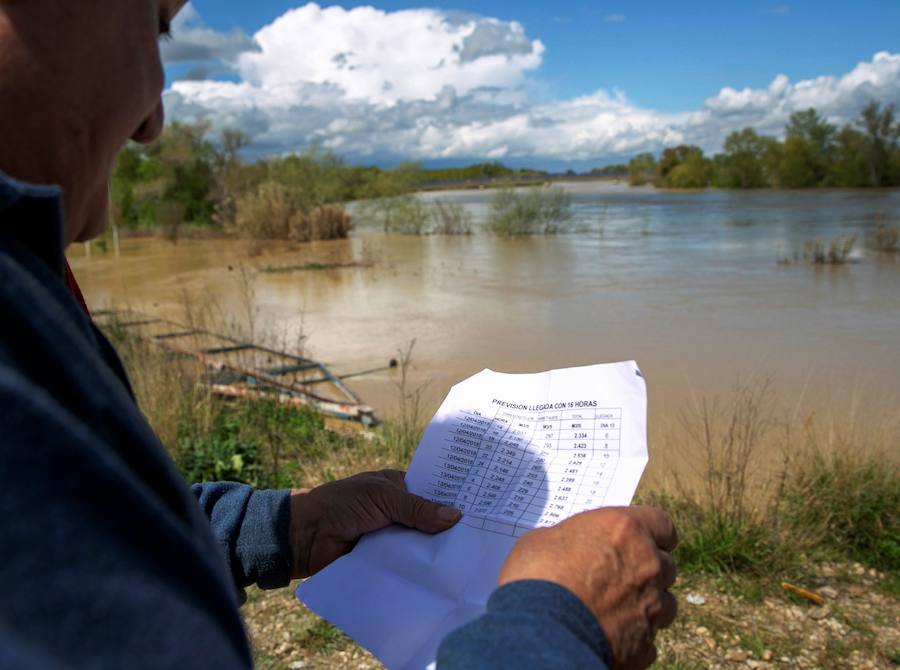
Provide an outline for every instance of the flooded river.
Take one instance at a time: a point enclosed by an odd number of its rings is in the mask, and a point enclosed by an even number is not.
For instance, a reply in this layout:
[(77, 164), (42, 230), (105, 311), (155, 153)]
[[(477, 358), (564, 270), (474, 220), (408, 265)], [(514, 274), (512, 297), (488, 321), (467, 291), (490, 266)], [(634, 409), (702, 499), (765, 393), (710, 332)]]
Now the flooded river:
[[(126, 306), (180, 318), (184, 303), (211, 304), (241, 320), (251, 311), (257, 326), (293, 342), (302, 330), (311, 353), (343, 373), (383, 365), (414, 338), (414, 383), (428, 382), (424, 412), (434, 409), (450, 385), (485, 367), (503, 371), (527, 371), (627, 359), (637, 359), (649, 384), (651, 421), (672, 416), (688, 397), (726, 392), (736, 379), (771, 377), (783, 404), (804, 396), (809, 404), (843, 402), (852, 396), (891, 409), (900, 395), (900, 259), (867, 250), (868, 237), (879, 222), (900, 223), (900, 192), (663, 192), (604, 184), (569, 184), (576, 214), (571, 233), (506, 241), (479, 229), (468, 237), (390, 236), (360, 224), (350, 240), (305, 244), (271, 243), (253, 256), (244, 241), (124, 239), (119, 257), (94, 247), (89, 258), (81, 247), (71, 250), (72, 265), (92, 306)], [(837, 267), (814, 267), (803, 263), (777, 264), (777, 259), (801, 250), (806, 240), (858, 234), (852, 263)], [(395, 373), (379, 373), (353, 383), (367, 402), (388, 413), (396, 400)], [(491, 192), (469, 191), (425, 195), (465, 204), (480, 225), (486, 217)], [(318, 271), (262, 272), (311, 262), (359, 262), (360, 266)]]

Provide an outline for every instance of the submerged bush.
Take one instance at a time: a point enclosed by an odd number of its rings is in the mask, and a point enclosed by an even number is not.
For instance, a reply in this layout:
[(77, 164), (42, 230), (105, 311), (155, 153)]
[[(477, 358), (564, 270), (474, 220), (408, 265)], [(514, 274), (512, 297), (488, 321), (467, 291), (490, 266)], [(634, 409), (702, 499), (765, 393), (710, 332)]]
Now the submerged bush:
[(292, 217), (290, 222), (291, 226), (289, 234), (289, 239), (302, 242), (315, 240), (332, 239), (342, 239), (347, 237), (352, 229), (352, 223), (351, 218), (342, 205), (334, 204), (317, 206), (307, 214), (300, 214)]
[(361, 202), (358, 206), (357, 213), (360, 218), (381, 227), (386, 234), (424, 235), (428, 232), (429, 215), (426, 206), (417, 196), (409, 194), (392, 197), (372, 199)]
[(431, 207), (431, 216), (434, 223), (432, 230), (433, 234), (448, 235), (471, 235), (473, 230), (471, 213), (460, 203), (454, 203), (436, 200)]
[(873, 241), (875, 249), (881, 252), (890, 253), (895, 253), (900, 251), (900, 226), (896, 225), (879, 224), (876, 229), (873, 235)]
[(254, 190), (238, 198), (235, 204), (235, 230), (242, 237), (253, 239), (288, 239), (302, 242), (323, 239), (346, 238), (352, 228), (352, 221), (341, 204), (327, 204), (309, 208), (304, 203), (304, 197), (300, 190), (275, 181), (265, 181)]
[(394, 197), (365, 201), (359, 205), (358, 216), (382, 228), (386, 234), (421, 235), (435, 234), (452, 235), (468, 235), (472, 233), (472, 222), (471, 215), (462, 204), (439, 201), (429, 204), (415, 195), (407, 194)]
[(827, 242), (820, 239), (808, 241), (804, 247), (804, 255), (809, 262), (816, 265), (839, 265), (847, 263), (856, 241), (856, 235), (850, 236), (839, 236)]
[(571, 197), (564, 189), (556, 187), (547, 189), (539, 187), (532, 187), (522, 191), (501, 188), (491, 200), (488, 222), (488, 228), (495, 234), (501, 237), (511, 237), (557, 233), (563, 225), (572, 219), (573, 215)]

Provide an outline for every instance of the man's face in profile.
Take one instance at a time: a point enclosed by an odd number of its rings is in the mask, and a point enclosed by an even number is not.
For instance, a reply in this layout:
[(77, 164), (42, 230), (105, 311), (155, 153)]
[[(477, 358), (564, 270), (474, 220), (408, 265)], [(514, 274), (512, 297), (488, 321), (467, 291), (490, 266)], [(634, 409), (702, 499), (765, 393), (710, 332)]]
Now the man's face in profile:
[(161, 95), (165, 81), (157, 43), (186, 0), (31, 0), (24, 2), (0, 1), (0, 38), (5, 53), (0, 54), (16, 75), (17, 107), (30, 113), (22, 114), (23, 136), (45, 136), (46, 145), (30, 147), (31, 156), (18, 156), (22, 177), (43, 183), (58, 183), (64, 188), (67, 241), (90, 239), (103, 231), (107, 221), (108, 179), (117, 152), (129, 138), (147, 143), (159, 136), (163, 123)]

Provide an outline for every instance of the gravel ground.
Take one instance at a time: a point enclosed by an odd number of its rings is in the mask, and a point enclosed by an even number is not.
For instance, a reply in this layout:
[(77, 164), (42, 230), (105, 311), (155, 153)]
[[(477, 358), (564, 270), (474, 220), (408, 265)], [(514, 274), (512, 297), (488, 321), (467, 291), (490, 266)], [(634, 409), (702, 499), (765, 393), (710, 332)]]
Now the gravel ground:
[[(731, 579), (694, 575), (682, 577), (675, 589), (679, 598), (680, 614), (674, 626), (658, 636), (660, 655), (654, 668), (673, 670), (708, 668), (859, 668), (900, 668), (900, 601), (896, 589), (896, 579), (856, 564), (823, 564), (810, 569), (802, 587), (823, 596), (825, 602), (820, 606), (781, 589), (779, 579)], [(274, 670), (323, 669), (365, 669), (382, 667), (373, 657), (335, 629), (302, 607), (293, 597), (293, 589), (269, 592), (251, 590), (243, 612), (254, 645), (257, 668)]]

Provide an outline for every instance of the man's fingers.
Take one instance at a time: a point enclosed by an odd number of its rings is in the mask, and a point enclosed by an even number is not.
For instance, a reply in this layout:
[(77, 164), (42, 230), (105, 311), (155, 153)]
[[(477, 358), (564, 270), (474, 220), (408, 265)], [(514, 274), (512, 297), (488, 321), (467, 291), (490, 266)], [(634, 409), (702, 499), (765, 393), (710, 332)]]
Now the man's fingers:
[(636, 506), (629, 508), (635, 519), (644, 526), (653, 538), (657, 546), (664, 551), (670, 552), (674, 550), (678, 543), (677, 531), (671, 518), (663, 511), (657, 508)]
[(676, 618), (678, 609), (677, 600), (671, 592), (666, 591), (661, 595), (662, 605), (661, 612), (656, 621), (657, 628), (666, 628), (672, 624)]
[(379, 474), (398, 486), (403, 490), (406, 491), (405, 472), (398, 470), (385, 469), (381, 471)]
[(402, 490), (397, 490), (391, 495), (395, 498), (389, 505), (393, 522), (397, 523), (429, 533), (436, 533), (447, 529), (454, 525), (461, 517), (460, 511), (452, 507), (443, 506)]
[(677, 568), (674, 560), (671, 554), (665, 551), (658, 551), (661, 564), (660, 586), (664, 589), (668, 589), (675, 583), (677, 576)]

